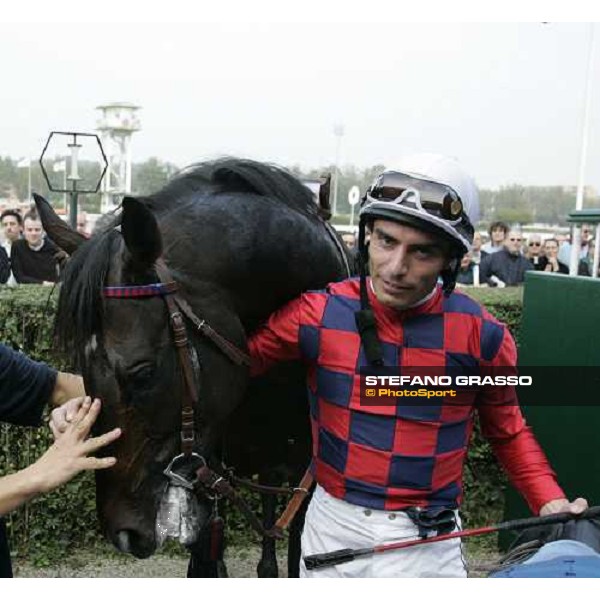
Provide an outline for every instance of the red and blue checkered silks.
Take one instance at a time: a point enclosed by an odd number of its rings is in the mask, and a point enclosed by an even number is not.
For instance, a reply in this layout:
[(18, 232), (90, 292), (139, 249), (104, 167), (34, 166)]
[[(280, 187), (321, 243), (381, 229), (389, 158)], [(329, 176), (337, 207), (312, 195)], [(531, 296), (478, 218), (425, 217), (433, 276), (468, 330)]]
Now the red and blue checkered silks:
[[(474, 418), (473, 404), (429, 400), (420, 405), (413, 400), (407, 405), (366, 406), (360, 400), (360, 379), (357, 368), (368, 365), (355, 324), (355, 313), (360, 307), (358, 278), (330, 285), (325, 291), (308, 292), (273, 314), (267, 323), (249, 341), (253, 375), (260, 374), (278, 361), (302, 359), (307, 363), (313, 442), (313, 468), (316, 480), (330, 494), (354, 504), (377, 509), (394, 510), (415, 506), (428, 507), (458, 507), (462, 498), (462, 474)], [(432, 297), (422, 305), (403, 311), (397, 311), (380, 303), (369, 288), (369, 293), (387, 366), (414, 366), (440, 367), (469, 364), (494, 367), (516, 365), (516, 346), (506, 327), (491, 316), (480, 304), (463, 294), (456, 292), (446, 298), (439, 287)], [(477, 403), (482, 429), (512, 481), (535, 513), (549, 500), (565, 497), (545, 456), (523, 418), (517, 402), (500, 404), (492, 402)]]

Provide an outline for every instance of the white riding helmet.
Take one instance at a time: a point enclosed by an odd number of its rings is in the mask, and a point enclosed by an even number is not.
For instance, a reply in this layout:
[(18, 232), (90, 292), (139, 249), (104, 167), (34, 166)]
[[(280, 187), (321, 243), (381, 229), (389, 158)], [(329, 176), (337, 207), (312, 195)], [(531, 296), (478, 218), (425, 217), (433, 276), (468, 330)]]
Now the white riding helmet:
[(395, 170), (387, 170), (378, 176), (367, 192), (361, 203), (360, 220), (362, 228), (368, 217), (376, 217), (398, 221), (435, 234), (440, 234), (452, 243), (458, 255), (462, 255), (471, 249), (475, 225), (479, 218), (479, 197), (475, 182), (462, 168), (455, 159), (438, 154), (420, 153), (404, 156)]

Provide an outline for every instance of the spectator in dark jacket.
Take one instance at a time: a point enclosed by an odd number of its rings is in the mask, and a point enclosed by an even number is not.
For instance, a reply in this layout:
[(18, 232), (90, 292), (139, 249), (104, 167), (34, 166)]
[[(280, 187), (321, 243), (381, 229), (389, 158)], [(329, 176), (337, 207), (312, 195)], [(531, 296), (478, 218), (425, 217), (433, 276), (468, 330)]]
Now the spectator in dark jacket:
[(474, 268), (477, 264), (472, 261), (472, 253), (468, 252), (462, 257), (461, 262), (460, 268), (457, 274), (457, 284), (462, 285), (474, 285)]
[(30, 211), (24, 217), (24, 239), (18, 240), (13, 243), (11, 253), (12, 269), (17, 283), (38, 284), (57, 282), (58, 277), (58, 263), (56, 258), (60, 251), (58, 247), (50, 240), (46, 238), (39, 217), (35, 211)]
[(8, 256), (4, 247), (0, 246), (0, 284), (6, 283), (9, 277), (10, 273), (10, 261)]
[(540, 234), (532, 234), (527, 243), (527, 257), (533, 267), (537, 271), (544, 271), (548, 261), (542, 251), (542, 240)]
[(485, 283), (493, 287), (501, 287), (519, 285), (524, 282), (525, 272), (534, 268), (531, 264), (520, 252), (522, 237), (521, 233), (512, 228), (507, 234), (502, 250), (486, 257), (481, 264), (480, 273), (480, 280)]

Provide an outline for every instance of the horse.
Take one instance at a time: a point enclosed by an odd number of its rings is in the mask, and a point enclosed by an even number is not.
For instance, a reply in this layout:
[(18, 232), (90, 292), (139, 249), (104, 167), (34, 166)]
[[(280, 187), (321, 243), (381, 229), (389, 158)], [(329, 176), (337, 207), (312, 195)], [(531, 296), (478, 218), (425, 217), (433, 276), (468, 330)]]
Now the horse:
[[(74, 354), (84, 378), (87, 393), (103, 400), (103, 408), (96, 427), (98, 434), (120, 426), (124, 434), (109, 450), (118, 459), (115, 467), (96, 474), (97, 511), (103, 532), (118, 549), (143, 559), (156, 551), (156, 520), (166, 483), (164, 472), (174, 457), (181, 456), (182, 438), (186, 438), (188, 456), (196, 456), (224, 477), (223, 465), (246, 477), (269, 468), (283, 468), (291, 481), (302, 473), (310, 461), (310, 430), (304, 366), (290, 363), (274, 369), (265, 377), (250, 381), (247, 364), (232, 359), (246, 351), (246, 339), (271, 313), (307, 289), (316, 289), (349, 276), (351, 257), (331, 227), (321, 216), (311, 191), (290, 173), (277, 166), (244, 159), (228, 158), (194, 164), (173, 177), (160, 191), (145, 197), (126, 197), (112, 225), (87, 240), (64, 224), (41, 197), (35, 197), (48, 236), (71, 256), (63, 272), (55, 325), (59, 348)], [(206, 552), (214, 500), (207, 494), (198, 496), (198, 541), (193, 547), (188, 576), (219, 576), (219, 564)], [(193, 375), (187, 381), (197, 396), (186, 401), (186, 367), (179, 362), (170, 327), (172, 312), (164, 308), (172, 288), (191, 311), (180, 318)], [(264, 541), (259, 575), (277, 576), (273, 540)], [(296, 525), (290, 538), (290, 575), (298, 576), (300, 525)], [(192, 425), (180, 422), (188, 402), (193, 402)], [(106, 295), (109, 289), (122, 289), (125, 296)], [(203, 335), (199, 322), (219, 338)], [(161, 288), (161, 293), (144, 295), (137, 292)]]

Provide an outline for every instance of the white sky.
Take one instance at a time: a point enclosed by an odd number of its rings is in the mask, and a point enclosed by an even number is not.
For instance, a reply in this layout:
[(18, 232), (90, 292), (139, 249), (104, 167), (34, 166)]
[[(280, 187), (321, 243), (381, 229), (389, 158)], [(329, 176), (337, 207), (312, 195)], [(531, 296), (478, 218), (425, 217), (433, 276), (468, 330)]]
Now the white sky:
[[(113, 2), (98, 3), (85, 14), (61, 14), (45, 8), (46, 14), (17, 7), (0, 25), (2, 92), (0, 96), (0, 155), (38, 157), (51, 129), (94, 131), (97, 104), (124, 101), (140, 104), (142, 128), (133, 138), (134, 162), (155, 156), (181, 165), (219, 154), (238, 154), (289, 165), (320, 166), (335, 161), (334, 123), (343, 123), (342, 162), (365, 167), (379, 162), (391, 167), (398, 156), (409, 151), (433, 151), (455, 155), (485, 188), (515, 182), (534, 185), (576, 184), (579, 165), (590, 24), (552, 21), (544, 25), (541, 11), (530, 23), (401, 23), (399, 8), (389, 11), (379, 2), (362, 2), (362, 12), (338, 2), (338, 13), (318, 8), (326, 4), (310, 1), (289, 3), (287, 13), (248, 11), (254, 0), (242, 5), (220, 1), (220, 10), (207, 13), (200, 7), (190, 13), (178, 1), (162, 2), (163, 14), (138, 3), (135, 11)], [(600, 189), (600, 28), (598, 24), (586, 181)], [(120, 16), (132, 23), (115, 23)]]

